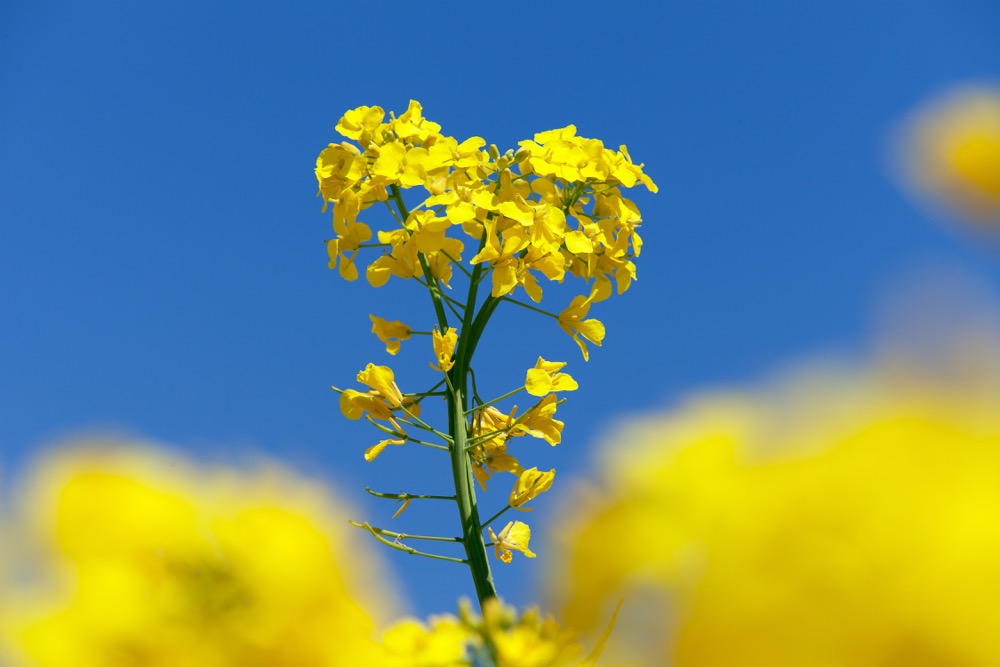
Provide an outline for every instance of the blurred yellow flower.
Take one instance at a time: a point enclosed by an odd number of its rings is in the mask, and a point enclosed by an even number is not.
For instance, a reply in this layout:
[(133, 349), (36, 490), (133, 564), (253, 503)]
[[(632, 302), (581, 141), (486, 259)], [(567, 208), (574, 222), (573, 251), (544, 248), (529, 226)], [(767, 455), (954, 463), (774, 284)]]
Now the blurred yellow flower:
[(599, 466), (600, 484), (570, 501), (559, 523), (561, 544), (551, 562), (560, 564), (545, 579), (568, 624), (583, 630), (594, 630), (615, 600), (627, 599), (608, 661), (619, 666), (645, 665), (773, 667), (917, 665), (987, 667), (1000, 664), (1000, 634), (997, 629), (1000, 571), (1000, 367), (997, 347), (965, 345), (951, 375), (896, 358), (862, 374), (814, 370), (765, 391), (717, 393), (694, 399), (672, 413), (630, 424), (609, 440)]
[(412, 619), (401, 620), (383, 634), (383, 644), (388, 656), (387, 664), (397, 667), (463, 667), (467, 665), (467, 645), (473, 636), (472, 632), (457, 619), (450, 616), (437, 616), (431, 618), (428, 625)]
[(598, 642), (593, 651), (581, 663), (580, 658), (583, 648), (576, 640), (576, 633), (559, 625), (552, 617), (543, 617), (537, 608), (526, 608), (522, 614), (493, 597), (484, 604), (481, 617), (471, 611), (467, 602), (463, 600), (458, 617), (448, 615), (432, 616), (427, 624), (411, 619), (402, 620), (383, 635), (388, 667), (549, 667), (592, 666), (603, 648), (603, 640)]
[(970, 87), (954, 91), (920, 110), (910, 120), (900, 138), (900, 166), (916, 188), (942, 201), (962, 216), (977, 222), (993, 225), (1000, 225), (1000, 87)]
[(16, 663), (41, 667), (120, 665), (223, 667), (378, 664), (381, 651), (373, 637), (375, 624), (393, 605), (393, 597), (380, 584), (383, 574), (369, 570), (372, 554), (342, 527), (346, 523), (315, 485), (268, 466), (251, 472), (195, 470), (183, 461), (145, 447), (94, 447), (54, 452), (42, 464), (25, 499), (24, 528), (34, 546), (30, 577), (4, 596), (12, 602), (0, 618), (0, 635), (15, 650)]

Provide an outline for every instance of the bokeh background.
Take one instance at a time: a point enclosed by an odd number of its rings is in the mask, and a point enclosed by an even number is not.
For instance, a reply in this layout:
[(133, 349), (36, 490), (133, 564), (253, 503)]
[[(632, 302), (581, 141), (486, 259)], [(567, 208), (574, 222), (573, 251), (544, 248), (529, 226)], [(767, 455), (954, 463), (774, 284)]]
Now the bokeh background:
[[(429, 305), (417, 286), (392, 284), (376, 292), (362, 280), (348, 285), (328, 269), (324, 240), (333, 234), (311, 174), (317, 152), (338, 138), (332, 128), (344, 110), (367, 103), (402, 112), (411, 98), (456, 138), (479, 135), (504, 149), (540, 131), (575, 123), (583, 135), (626, 146), (660, 186), (660, 194), (635, 193), (645, 221), (638, 283), (622, 298), (603, 303), (591, 312), (609, 326), (605, 343), (585, 365), (571, 341), (549, 321), (516, 311), (497, 318), (482, 345), (476, 371), (497, 394), (517, 384), (538, 355), (567, 360), (581, 387), (559, 411), (567, 425), (559, 448), (536, 447), (538, 466), (558, 468), (560, 481), (588, 474), (593, 446), (624, 416), (664, 408), (702, 387), (753, 382), (796, 359), (820, 353), (864, 358), (896, 296), (916, 285), (953, 285), (987, 311), (999, 299), (1000, 255), (987, 233), (966, 230), (949, 210), (909, 197), (890, 168), (892, 139), (903, 117), (955, 85), (995, 82), (1000, 76), (1000, 5), (990, 0), (844, 2), (554, 3), (243, 3), (7, 2), (0, 4), (0, 468), (6, 500), (19, 476), (47, 448), (77, 434), (132, 434), (167, 443), (198, 461), (238, 466), (267, 456), (338, 489), (359, 517), (386, 524), (395, 506), (375, 504), (361, 489), (433, 493), (447, 490), (448, 471), (433, 454), (402, 447), (367, 465), (361, 456), (375, 432), (342, 419), (329, 385), (348, 386), (366, 362), (387, 363), (384, 347), (370, 333), (369, 313), (414, 324), (431, 319)], [(403, 596), (418, 615), (454, 609), (456, 597), (472, 592), (464, 570), (389, 553)], [(539, 598), (536, 573), (558, 567), (539, 543), (539, 560), (494, 569), (503, 596), (519, 605)], [(392, 363), (407, 390), (431, 378), (419, 340)], [(415, 533), (435, 525), (441, 516), (415, 505), (393, 525)], [(553, 515), (544, 501), (532, 521), (543, 523)], [(502, 505), (507, 485), (492, 500)]]

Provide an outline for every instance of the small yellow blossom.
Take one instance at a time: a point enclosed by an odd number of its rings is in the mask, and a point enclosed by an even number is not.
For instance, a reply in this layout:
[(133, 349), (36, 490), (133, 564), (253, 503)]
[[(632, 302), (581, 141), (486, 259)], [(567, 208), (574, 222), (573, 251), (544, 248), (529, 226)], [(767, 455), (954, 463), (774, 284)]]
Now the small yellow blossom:
[(435, 326), (432, 334), (433, 346), (435, 354), (437, 360), (437, 364), (430, 364), (433, 369), (445, 372), (448, 372), (454, 365), (453, 357), (458, 338), (458, 331), (454, 328), (448, 328), (443, 336)]
[[(344, 280), (353, 281), (359, 276), (354, 262), (358, 251), (358, 246), (371, 238), (371, 229), (363, 223), (357, 222), (352, 224), (345, 224), (343, 234), (339, 235), (337, 239), (327, 241), (327, 247), (329, 259), (328, 265), (330, 269), (337, 268), (338, 257), (340, 261), (339, 271)], [(347, 254), (352, 250), (354, 254)]]
[(398, 410), (418, 416), (420, 412), (420, 405), (415, 396), (404, 397), (395, 382), (393, 370), (386, 366), (379, 366), (369, 363), (364, 370), (358, 373), (357, 380), (371, 388), (367, 393), (351, 389), (343, 390), (340, 396), (340, 409), (348, 419), (357, 420), (367, 413), (373, 418), (387, 421), (391, 423), (396, 432), (403, 433), (402, 429), (393, 417), (393, 411)]
[(475, 438), (492, 434), (490, 438), (483, 440), (469, 451), (473, 464), (472, 472), (481, 487), (486, 491), (486, 481), (497, 472), (508, 472), (519, 475), (523, 470), (516, 458), (507, 452), (507, 437), (512, 436), (524, 435), (520, 432), (516, 433), (511, 431), (514, 420), (514, 413), (504, 414), (492, 405), (477, 412), (472, 421), (470, 437)]
[(570, 375), (558, 372), (566, 366), (566, 362), (551, 362), (539, 357), (534, 368), (527, 371), (525, 387), (529, 394), (540, 397), (552, 392), (576, 390), (579, 385)]
[(531, 508), (523, 508), (522, 505), (551, 488), (555, 475), (555, 469), (545, 472), (540, 472), (536, 466), (521, 472), (511, 492), (508, 503), (512, 507), (529, 511)]
[(372, 331), (386, 346), (387, 352), (391, 355), (396, 355), (399, 351), (401, 342), (410, 338), (412, 331), (409, 327), (400, 321), (388, 321), (374, 315), (369, 315), (372, 322)]
[(375, 392), (360, 392), (348, 388), (341, 393), (339, 403), (342, 412), (348, 419), (358, 420), (366, 413), (377, 419), (388, 420), (392, 419), (392, 408), (382, 397)]
[(355, 109), (347, 111), (337, 124), (336, 129), (342, 135), (350, 139), (358, 140), (363, 146), (367, 146), (372, 133), (376, 131), (381, 125), (385, 115), (384, 110), (377, 106), (370, 107), (362, 106)]
[(519, 521), (512, 521), (507, 524), (497, 536), (491, 528), (487, 529), (495, 548), (495, 557), (508, 565), (512, 560), (512, 551), (519, 551), (529, 558), (537, 557), (528, 547), (530, 540), (530, 529), (528, 525)]
[(559, 326), (578, 344), (585, 360), (589, 360), (588, 349), (585, 340), (600, 347), (605, 336), (605, 327), (601, 321), (594, 319), (582, 319), (588, 314), (590, 306), (597, 293), (592, 293), (589, 297), (577, 296), (571, 301), (570, 305), (559, 314), (558, 319)]
[(561, 433), (564, 426), (562, 421), (556, 420), (553, 416), (556, 411), (558, 401), (555, 394), (549, 394), (534, 407), (527, 411), (519, 423), (513, 426), (512, 433), (515, 435), (526, 434), (543, 439), (553, 446), (561, 442)]
[(388, 366), (378, 366), (370, 362), (364, 370), (358, 373), (357, 380), (371, 388), (391, 406), (395, 408), (401, 406), (403, 402), (403, 396), (394, 379), (394, 372)]

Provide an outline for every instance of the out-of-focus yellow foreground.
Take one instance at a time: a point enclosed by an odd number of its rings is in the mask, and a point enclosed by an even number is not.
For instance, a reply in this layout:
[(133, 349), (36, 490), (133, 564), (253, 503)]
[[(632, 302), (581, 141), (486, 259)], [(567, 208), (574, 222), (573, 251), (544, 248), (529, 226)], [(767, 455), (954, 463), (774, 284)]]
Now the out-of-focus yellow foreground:
[(988, 667), (1000, 664), (1000, 371), (996, 347), (967, 341), (943, 364), (894, 358), (862, 374), (818, 368), (766, 389), (703, 395), (664, 415), (630, 423), (607, 440), (600, 463), (601, 481), (582, 489), (564, 511), (561, 548), (550, 559), (552, 595), (569, 626), (597, 628), (618, 598), (626, 599), (605, 664), (619, 666), (677, 665), (683, 667)]
[(519, 612), (492, 599), (479, 616), (464, 605), (458, 615), (433, 616), (427, 624), (410, 618), (389, 622), (399, 599), (386, 583), (391, 577), (369, 550), (361, 532), (348, 532), (345, 509), (315, 484), (269, 465), (252, 472), (198, 467), (146, 445), (119, 443), (113, 445), (89, 444), (50, 451), (18, 497), (20, 511), (4, 523), (0, 546), (0, 666), (7, 667), (550, 667), (593, 664), (605, 641), (599, 639), (588, 656), (574, 634), (533, 608)]
[(6, 656), (0, 663), (46, 667), (179, 666), (351, 666), (372, 664), (376, 651), (374, 628), (393, 608), (393, 599), (365, 567), (373, 555), (349, 535), (343, 517), (332, 515), (329, 499), (313, 485), (267, 466), (252, 473), (198, 469), (150, 448), (90, 445), (51, 453), (21, 496), (23, 513), (8, 524), (4, 559), (9, 571), (0, 602), (0, 624)]

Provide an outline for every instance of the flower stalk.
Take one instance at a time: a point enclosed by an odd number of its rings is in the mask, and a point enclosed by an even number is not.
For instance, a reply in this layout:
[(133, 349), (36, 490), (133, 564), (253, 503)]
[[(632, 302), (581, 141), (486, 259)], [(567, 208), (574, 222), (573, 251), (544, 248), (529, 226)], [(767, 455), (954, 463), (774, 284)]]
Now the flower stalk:
[[(348, 281), (359, 278), (357, 263), (362, 253), (376, 256), (364, 272), (369, 283), (378, 289), (393, 277), (416, 282), (428, 291), (436, 323), (415, 322), (416, 326), (370, 314), (373, 332), (393, 356), (415, 335), (430, 336), (435, 360), (429, 364), (441, 380), (425, 391), (402, 392), (391, 368), (370, 363), (356, 377), (368, 390), (338, 389), (341, 412), (352, 421), (363, 417), (388, 437), (367, 448), (365, 458), (371, 462), (390, 446), (413, 444), (448, 451), (455, 495), (369, 494), (402, 503), (393, 518), (398, 517), (415, 498), (454, 500), (459, 515), (460, 535), (454, 538), (421, 537), (356, 523), (382, 543), (405, 553), (468, 564), (478, 600), (485, 611), (497, 595), (487, 546), (492, 546), (496, 560), (509, 564), (515, 552), (532, 559), (529, 525), (512, 520), (496, 535), (488, 526), (509, 509), (531, 510), (525, 505), (550, 488), (556, 472), (521, 465), (510, 444), (523, 435), (559, 445), (564, 424), (553, 416), (561, 402), (556, 393), (578, 389), (575, 379), (560, 370), (567, 364), (540, 358), (516, 387), (489, 401), (481, 400), (472, 361), (486, 328), (502, 301), (550, 318), (577, 343), (586, 361), (589, 343), (601, 346), (605, 333), (604, 324), (587, 316), (592, 305), (626, 290), (635, 276), (634, 260), (641, 250), (639, 210), (621, 192), (640, 183), (655, 193), (656, 187), (623, 147), (613, 152), (598, 140), (578, 137), (573, 126), (541, 133), (504, 153), (478, 136), (462, 141), (439, 133), (441, 126), (424, 118), (419, 104), (413, 101), (405, 113), (387, 119), (381, 107), (360, 107), (344, 114), (336, 130), (356, 143), (331, 144), (318, 157), (316, 173), (323, 202), (334, 205), (333, 224), (337, 238), (327, 241), (329, 264)], [(521, 288), (534, 304), (542, 302), (541, 278), (560, 283), (569, 275), (582, 279), (588, 288), (558, 314), (512, 297)], [(480, 518), (476, 486), (483, 488), (500, 472), (517, 478), (505, 507), (483, 524)], [(424, 553), (400, 543), (403, 539), (461, 542), (465, 559)], [(376, 233), (357, 216), (379, 201), (387, 207), (397, 227)], [(437, 426), (420, 410), (429, 397), (445, 399), (448, 426)], [(523, 390), (539, 400), (515, 419), (516, 405), (504, 411), (498, 406)], [(404, 199), (403, 190), (420, 186), (429, 194), (411, 208)], [(406, 433), (411, 428), (436, 435), (444, 444), (422, 441)], [(464, 300), (455, 297), (453, 277), (468, 285)], [(474, 241), (475, 255), (462, 264), (469, 237)]]

